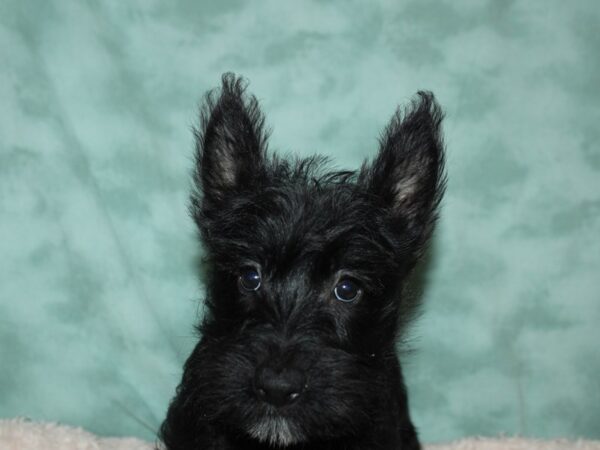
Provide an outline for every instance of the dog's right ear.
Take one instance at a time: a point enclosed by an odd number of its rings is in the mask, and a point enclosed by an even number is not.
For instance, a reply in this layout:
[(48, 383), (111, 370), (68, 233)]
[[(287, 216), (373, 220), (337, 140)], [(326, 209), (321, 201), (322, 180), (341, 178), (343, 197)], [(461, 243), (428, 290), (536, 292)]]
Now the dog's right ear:
[(259, 108), (258, 102), (254, 96), (246, 96), (245, 91), (247, 84), (244, 80), (230, 73), (225, 73), (222, 78), (222, 87), (207, 94), (201, 112), (199, 129), (195, 129), (196, 143), (196, 162), (194, 174), (196, 189), (192, 196), (192, 212), (195, 217), (203, 210), (219, 208), (229, 195), (251, 188), (264, 168), (264, 157), (267, 135), (264, 129), (264, 118)]

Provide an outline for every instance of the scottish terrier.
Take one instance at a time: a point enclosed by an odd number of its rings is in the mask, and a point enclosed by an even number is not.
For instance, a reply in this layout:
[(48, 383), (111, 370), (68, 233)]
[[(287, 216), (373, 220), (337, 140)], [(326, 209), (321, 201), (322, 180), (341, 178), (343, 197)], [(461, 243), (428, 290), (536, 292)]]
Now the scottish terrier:
[(246, 92), (247, 82), (231, 74), (224, 74), (221, 88), (207, 93), (202, 111), (200, 127), (196, 131), (197, 149), (190, 209), (205, 247), (207, 261), (205, 315), (198, 327), (202, 337), (184, 366), (183, 376), (159, 433), (168, 450), (265, 450), (273, 449), (352, 450), (418, 450), (421, 446), (409, 415), (407, 394), (395, 345), (414, 309), (414, 301), (403, 295), (403, 286), (430, 239), (445, 185), (444, 156), (440, 127), (443, 115), (432, 94), (420, 91), (409, 106), (396, 112), (382, 134), (378, 156), (355, 171), (329, 171), (325, 157), (283, 158), (267, 149), (268, 132), (257, 99)]

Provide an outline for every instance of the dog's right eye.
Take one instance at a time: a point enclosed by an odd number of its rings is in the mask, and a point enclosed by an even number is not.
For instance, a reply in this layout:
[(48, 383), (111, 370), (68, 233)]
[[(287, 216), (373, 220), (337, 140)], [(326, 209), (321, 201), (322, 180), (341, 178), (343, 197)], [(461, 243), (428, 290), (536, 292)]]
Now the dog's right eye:
[(251, 268), (247, 268), (242, 271), (238, 279), (238, 284), (241, 289), (245, 291), (256, 291), (260, 288), (261, 284), (261, 279), (260, 275), (256, 269)]

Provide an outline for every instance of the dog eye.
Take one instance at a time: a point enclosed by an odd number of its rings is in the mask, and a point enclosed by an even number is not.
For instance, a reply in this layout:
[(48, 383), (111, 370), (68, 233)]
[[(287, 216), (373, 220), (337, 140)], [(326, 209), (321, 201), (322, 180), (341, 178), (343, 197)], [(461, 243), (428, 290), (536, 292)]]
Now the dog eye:
[(238, 279), (238, 283), (240, 288), (246, 291), (256, 291), (260, 288), (261, 284), (261, 279), (260, 275), (256, 269), (248, 268), (243, 270)]
[(336, 285), (333, 292), (337, 300), (344, 302), (352, 302), (358, 298), (362, 294), (362, 290), (356, 282), (350, 279), (343, 279)]

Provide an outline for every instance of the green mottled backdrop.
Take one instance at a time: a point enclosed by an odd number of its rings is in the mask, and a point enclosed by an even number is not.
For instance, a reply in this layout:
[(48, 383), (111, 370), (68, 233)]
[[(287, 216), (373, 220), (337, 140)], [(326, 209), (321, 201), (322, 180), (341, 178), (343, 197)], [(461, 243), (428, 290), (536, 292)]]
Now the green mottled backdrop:
[(409, 343), (416, 352), (407, 357), (414, 418), (427, 442), (469, 435), (520, 434), (530, 436), (600, 437), (600, 4), (595, 1), (287, 1), (22, 1), (0, 3), (0, 417), (24, 416), (81, 425), (97, 433), (151, 437), (161, 420), (194, 339), (193, 327), (202, 291), (193, 271), (199, 251), (186, 207), (193, 142), (191, 129), (202, 92), (219, 84), (221, 72), (232, 70), (248, 77), (273, 126), (272, 147), (307, 154), (318, 151), (335, 157), (340, 166), (354, 168), (377, 148), (377, 135), (396, 107), (420, 89), (432, 89), (447, 111), (445, 126), (450, 184), (424, 285), (427, 305)]

